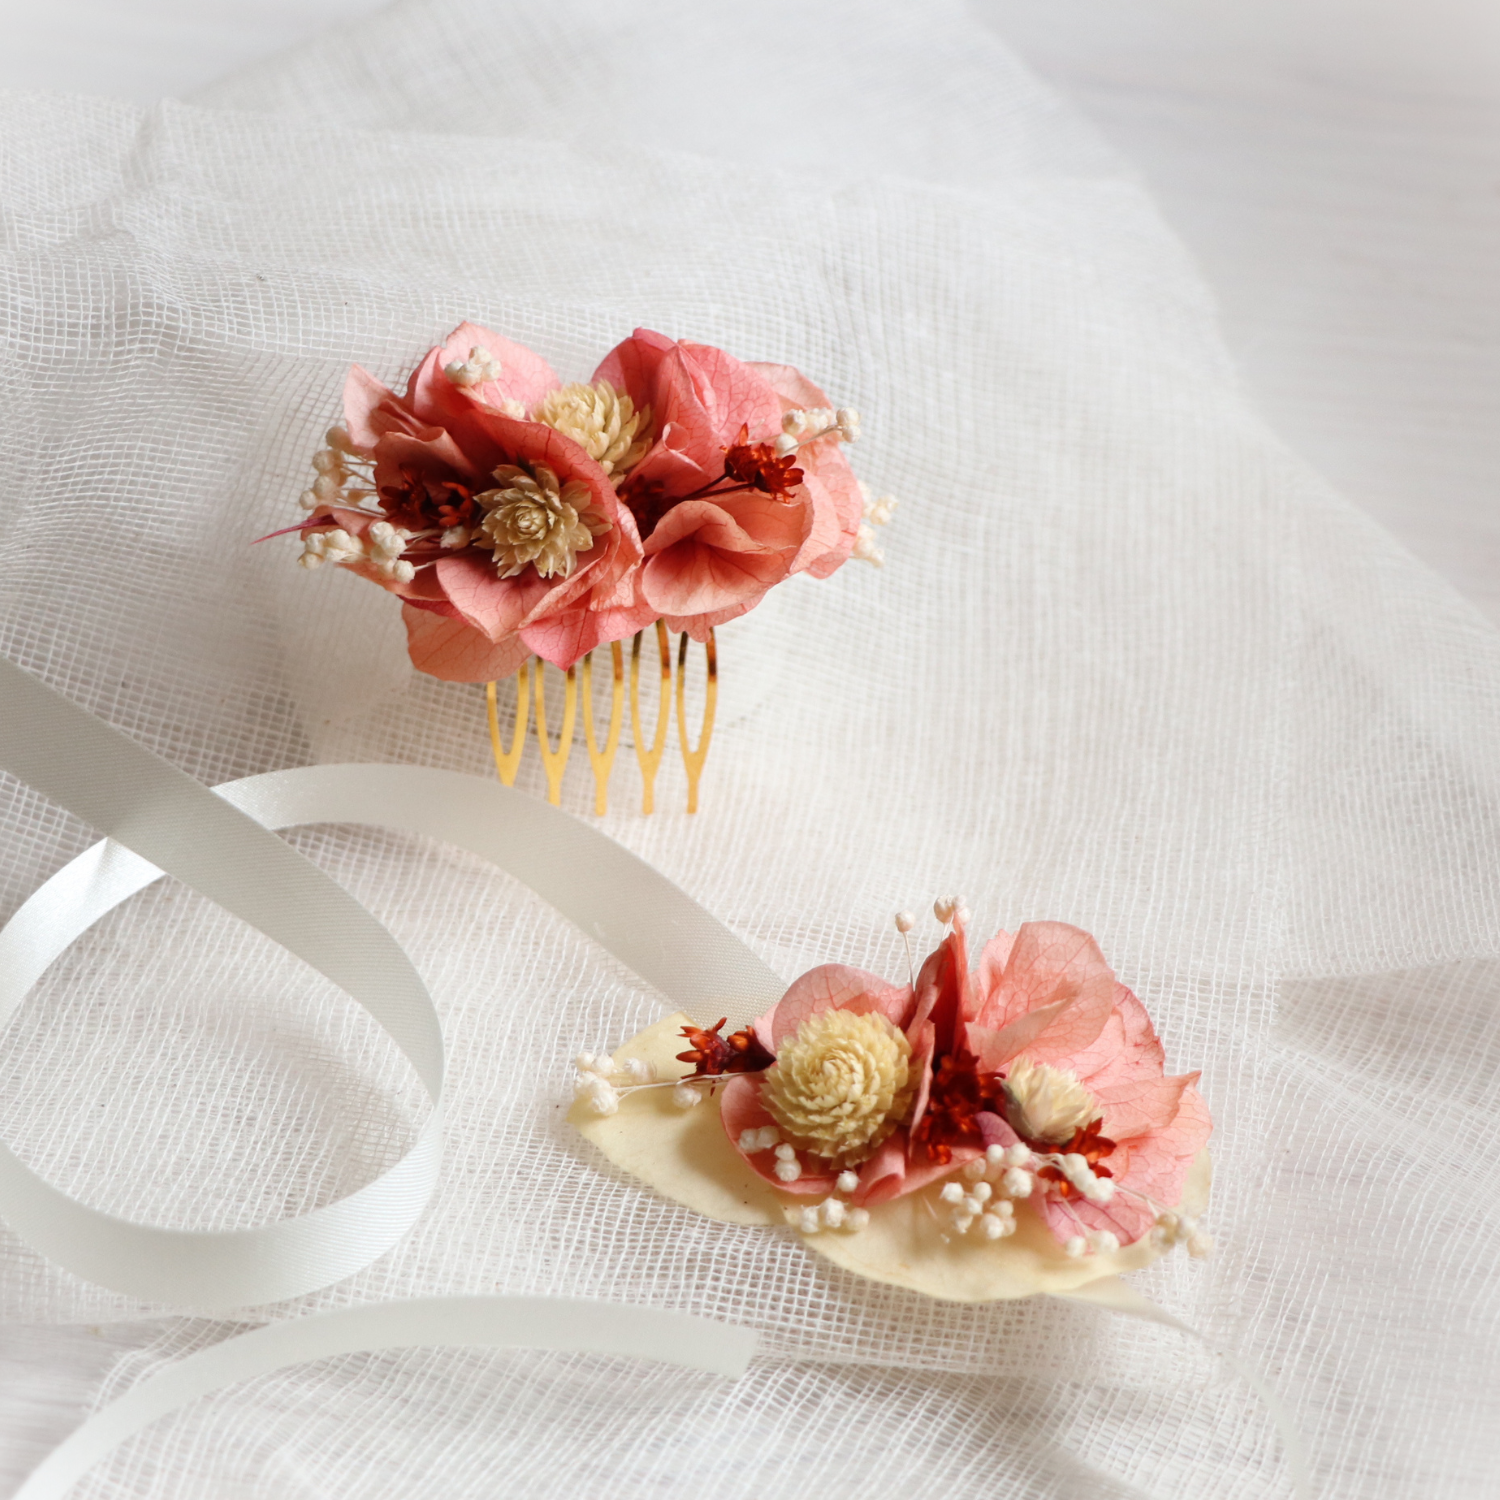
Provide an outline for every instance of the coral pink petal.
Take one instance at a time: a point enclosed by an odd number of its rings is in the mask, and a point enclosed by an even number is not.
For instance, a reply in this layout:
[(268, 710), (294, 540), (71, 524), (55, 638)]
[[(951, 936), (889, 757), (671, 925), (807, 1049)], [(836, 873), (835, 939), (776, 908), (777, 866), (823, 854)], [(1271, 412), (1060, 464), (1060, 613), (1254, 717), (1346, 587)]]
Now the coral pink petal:
[(851, 556), (863, 517), (864, 500), (856, 479), (835, 439), (827, 438), (798, 450), (798, 461), (804, 473), (804, 489), (812, 502), (813, 524), (792, 565), (792, 572), (805, 571), (815, 578), (827, 578)]
[(710, 630), (731, 620), (740, 617), (755, 607), (763, 595), (758, 596), (726, 609), (687, 616), (664, 614), (660, 616), (669, 631), (674, 633), (687, 632), (695, 642), (706, 642)]
[(447, 598), (471, 625), (495, 642), (516, 633), (539, 598), (548, 592), (547, 581), (536, 576), (534, 572), (507, 579), (498, 577), (488, 554), (465, 550), (439, 560), (433, 568)]
[(773, 1149), (747, 1154), (738, 1144), (743, 1131), (778, 1125), (761, 1103), (761, 1075), (740, 1074), (731, 1078), (720, 1094), (720, 1118), (731, 1145), (753, 1171), (779, 1191), (795, 1195), (826, 1195), (834, 1189), (836, 1173), (811, 1173), (804, 1167), (803, 1175), (792, 1183), (784, 1182), (775, 1176), (774, 1168), (776, 1159)]
[(907, 1139), (905, 1131), (898, 1131), (887, 1139), (858, 1170), (859, 1184), (851, 1201), (861, 1206), (888, 1201), (901, 1195), (907, 1164)]
[(439, 427), (420, 427), (410, 432), (386, 432), (376, 446), (376, 479), (378, 484), (399, 480), (398, 465), (438, 479), (450, 478), (453, 471), (471, 483), (479, 483), (487, 474), (475, 465), (447, 431)]
[(403, 619), (407, 627), (409, 655), (418, 670), (443, 680), (459, 682), (487, 682), (511, 676), (527, 658), (527, 648), (518, 640), (512, 639), (496, 644), (479, 631), (464, 622), (412, 604), (403, 606)]
[(981, 1111), (974, 1116), (986, 1148), (993, 1146), (1009, 1147), (1020, 1143), (1020, 1137), (1005, 1119), (998, 1115), (988, 1111)]
[(642, 572), (644, 594), (657, 612), (677, 618), (751, 607), (786, 575), (786, 563), (774, 554), (738, 552), (686, 541), (647, 559)]
[(736, 606), (750, 599), (756, 599), (786, 575), (787, 555), (755, 539), (718, 505), (705, 501), (685, 501), (668, 511), (644, 545), (647, 558), (642, 574), (642, 591), (647, 601), (662, 614), (693, 615)]
[(654, 613), (647, 608), (643, 617), (640, 610), (611, 610), (597, 611), (587, 607), (579, 607), (546, 617), (521, 629), (520, 637), (535, 654), (565, 670), (595, 648), (636, 632), (654, 619)]
[(594, 383), (605, 379), (618, 391), (628, 394), (636, 408), (651, 404), (655, 398), (656, 373), (663, 359), (674, 347), (673, 341), (648, 329), (638, 328), (605, 356), (592, 377)]
[(775, 547), (759, 540), (735, 520), (724, 506), (711, 499), (683, 500), (665, 513), (644, 545), (645, 556), (658, 555), (686, 539), (721, 550), (751, 554), (772, 553)]
[(955, 1144), (951, 1149), (951, 1159), (946, 1163), (924, 1159), (920, 1156), (916, 1159), (908, 1158), (906, 1173), (898, 1196), (904, 1196), (949, 1176), (968, 1162), (984, 1155), (980, 1148)]
[(696, 459), (680, 451), (674, 444), (676, 429), (669, 427), (631, 470), (624, 487), (628, 494), (657, 492), (670, 496), (687, 495), (711, 485), (722, 473), (722, 453), (715, 450), (717, 462), (711, 470), (702, 466)]
[(808, 1017), (830, 1010), (841, 1009), (862, 1013), (879, 1013), (899, 1027), (910, 1002), (910, 990), (892, 985), (869, 972), (839, 964), (826, 964), (808, 971), (793, 983), (771, 1013), (770, 1049), (776, 1053)]
[(907, 1033), (911, 1051), (910, 1067), (917, 1075), (918, 1083), (905, 1133), (913, 1131), (923, 1118), (929, 1101), (932, 1075), (932, 1064), (936, 1046), (936, 1031), (931, 1022), (923, 1020), (909, 1025)]
[(789, 365), (764, 362), (747, 362), (747, 366), (763, 379), (782, 399), (783, 410), (828, 408), (834, 405), (822, 390), (795, 368)]
[(729, 439), (722, 437), (712, 414), (704, 405), (704, 397), (710, 395), (709, 389), (701, 390), (693, 378), (694, 374), (680, 346), (675, 346), (665, 354), (656, 367), (652, 392), (649, 398), (654, 422), (672, 449), (690, 460), (705, 473), (715, 475), (722, 472), (724, 446)]
[(371, 450), (382, 435), (390, 430), (402, 430), (403, 417), (412, 429), (420, 425), (401, 406), (395, 394), (361, 367), (356, 364), (349, 369), (343, 392), (343, 404), (345, 425), (355, 446), (367, 452)]
[(770, 441), (780, 432), (783, 403), (775, 390), (754, 368), (714, 346), (683, 342), (678, 347), (700, 401), (710, 417), (720, 444), (732, 443), (743, 425), (748, 427), (750, 442)]

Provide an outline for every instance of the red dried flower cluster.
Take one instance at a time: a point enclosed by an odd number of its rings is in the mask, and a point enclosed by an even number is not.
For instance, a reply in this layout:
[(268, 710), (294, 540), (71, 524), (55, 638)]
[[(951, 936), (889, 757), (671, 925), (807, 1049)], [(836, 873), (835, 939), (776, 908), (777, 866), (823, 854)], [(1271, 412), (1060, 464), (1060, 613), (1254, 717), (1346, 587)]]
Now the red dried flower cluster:
[(773, 1055), (760, 1043), (751, 1027), (746, 1027), (725, 1039), (719, 1034), (727, 1021), (726, 1017), (707, 1030), (690, 1026), (681, 1027), (682, 1033), (692, 1045), (692, 1049), (677, 1055), (677, 1060), (693, 1064), (695, 1077), (763, 1071), (774, 1061)]
[(927, 1108), (912, 1132), (912, 1142), (923, 1146), (929, 1160), (944, 1164), (951, 1162), (954, 1144), (983, 1146), (983, 1138), (976, 1118), (982, 1111), (1005, 1117), (1005, 1099), (1003, 1075), (996, 1073), (981, 1073), (973, 1056), (946, 1054), (937, 1060), (933, 1069)]
[(767, 443), (749, 443), (747, 425), (742, 425), (734, 443), (725, 450), (724, 477), (787, 502), (793, 499), (793, 491), (804, 482), (804, 474), (793, 455), (778, 455), (772, 445)]

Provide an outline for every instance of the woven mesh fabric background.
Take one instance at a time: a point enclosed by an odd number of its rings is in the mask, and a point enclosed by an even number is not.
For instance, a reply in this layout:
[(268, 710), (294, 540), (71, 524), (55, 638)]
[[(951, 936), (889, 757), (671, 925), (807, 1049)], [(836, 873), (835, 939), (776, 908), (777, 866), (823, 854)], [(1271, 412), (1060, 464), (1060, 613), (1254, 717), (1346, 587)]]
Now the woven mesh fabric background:
[[(1497, 638), (1487, 624), (1286, 452), (1241, 399), (1196, 275), (1127, 170), (957, 7), (633, 6), (418, 0), (224, 85), (191, 107), (9, 96), (2, 142), (5, 471), (0, 649), (207, 781), (314, 760), (403, 760), (486, 773), (482, 693), (413, 674), (392, 600), (349, 577), (298, 571), (292, 541), (249, 542), (288, 523), (351, 358), (392, 380), (465, 315), (533, 346), (574, 379), (636, 323), (797, 365), (866, 417), (856, 469), (902, 498), (883, 568), (790, 585), (721, 634), (728, 712), (693, 821), (669, 771), (655, 818), (634, 814), (625, 779), (603, 826), (727, 920), (786, 974), (835, 958), (899, 972), (891, 910), (960, 888), (981, 932), (1047, 915), (1088, 927), (1155, 1016), (1173, 1070), (1201, 1067), (1216, 1122), (1215, 1260), (1154, 1267), (1141, 1288), (1272, 1375), (1307, 1432), (1329, 1495), (1482, 1494), (1495, 1454), (1482, 1417), (1497, 1361), (1486, 1142), (1494, 1126)], [(263, 1316), (423, 1292), (548, 1292), (650, 1302), (756, 1324), (768, 1353), (741, 1385), (585, 1358), (416, 1354), (329, 1362), (234, 1391), (140, 1437), (80, 1494), (450, 1495), (523, 1494), (1273, 1495), (1285, 1485), (1265, 1418), (1247, 1392), (1175, 1337), (1049, 1302), (957, 1309), (858, 1281), (811, 1258), (792, 1233), (714, 1225), (621, 1179), (563, 1125), (572, 1053), (618, 1040), (661, 1013), (661, 1001), (522, 889), (455, 852), (390, 835), (316, 828), (295, 837), (394, 929), (434, 987), (454, 1056), (448, 1159), (437, 1203), (411, 1239), (356, 1279)], [(185, 1227), (256, 1223), (330, 1200), (395, 1158), (418, 1122), (414, 1084), (352, 1007), (204, 902), (168, 885), (134, 901), (69, 953), (9, 1029), (0, 1058), (0, 1131), (39, 1171), (98, 1206)], [(0, 1237), (0, 1305), (8, 1317), (65, 1321), (157, 1315), (78, 1281)], [(6, 909), (91, 836), (22, 787), (3, 787)], [(114, 1384), (225, 1326), (182, 1322)], [(575, 765), (563, 800), (586, 815), (592, 786)]]

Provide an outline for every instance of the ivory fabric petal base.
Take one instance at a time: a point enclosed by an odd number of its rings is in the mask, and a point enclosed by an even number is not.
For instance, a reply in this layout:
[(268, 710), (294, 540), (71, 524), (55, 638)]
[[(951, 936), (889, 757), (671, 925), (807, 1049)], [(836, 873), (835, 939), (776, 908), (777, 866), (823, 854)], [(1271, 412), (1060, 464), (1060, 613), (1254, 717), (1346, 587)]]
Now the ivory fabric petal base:
[[(623, 1096), (618, 1114), (600, 1117), (584, 1102), (575, 1103), (567, 1118), (615, 1164), (663, 1194), (711, 1218), (732, 1223), (765, 1225), (784, 1224), (780, 1197), (749, 1169), (728, 1141), (721, 1123), (717, 1094), (686, 1110), (672, 1102), (671, 1089), (647, 1089)], [(641, 1032), (613, 1053), (617, 1062), (639, 1059), (652, 1063), (659, 1078), (670, 1079), (693, 1071), (674, 1056), (688, 1046), (679, 1028), (692, 1022), (686, 1014), (677, 1012)]]

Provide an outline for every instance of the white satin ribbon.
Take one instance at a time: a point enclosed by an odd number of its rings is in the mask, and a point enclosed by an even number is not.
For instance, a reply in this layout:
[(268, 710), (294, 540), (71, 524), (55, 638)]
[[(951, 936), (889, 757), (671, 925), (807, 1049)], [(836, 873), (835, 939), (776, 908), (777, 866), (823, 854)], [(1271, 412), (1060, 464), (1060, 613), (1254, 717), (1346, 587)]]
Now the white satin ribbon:
[(406, 765), (324, 766), (276, 772), (227, 784), (213, 792), (0, 658), (0, 765), (115, 838), (87, 850), (38, 889), (0, 933), (0, 1026), (46, 969), (90, 924), (164, 873), (171, 873), (301, 957), (366, 1008), (413, 1064), (434, 1106), (410, 1153), (365, 1187), (322, 1209), (250, 1230), (194, 1232), (137, 1224), (89, 1207), (45, 1182), (0, 1143), (0, 1216), (32, 1247), (80, 1276), (131, 1296), (171, 1305), (226, 1310), (280, 1301), (341, 1281), (387, 1252), (420, 1217), (434, 1189), (441, 1154), (443, 1042), (439, 1018), (421, 979), (391, 934), (332, 880), (266, 828), (313, 822), (363, 823), (431, 835), (491, 860), (531, 887), (680, 1007), (698, 1015), (715, 1006), (743, 1024), (781, 996), (786, 984), (721, 923), (664, 877), (610, 839), (555, 808), (486, 780)]
[[(284, 1300), (344, 1279), (390, 1249), (420, 1217), (434, 1189), (441, 1151), (443, 1040), (438, 1016), (421, 978), (388, 930), (324, 873), (268, 830), (311, 822), (362, 823), (427, 835), (470, 850), (520, 879), (685, 1011), (725, 1013), (739, 1027), (781, 997), (786, 984), (721, 923), (663, 876), (608, 838), (556, 809), (486, 780), (414, 766), (320, 766), (271, 773), (225, 784), (212, 792), (0, 657), (0, 765), (110, 836), (60, 870), (32, 895), (0, 933), (0, 1027), (52, 962), (95, 921), (165, 873), (180, 879), (309, 963), (370, 1011), (417, 1070), (434, 1108), (413, 1149), (391, 1169), (348, 1197), (304, 1215), (247, 1231), (190, 1232), (137, 1224), (90, 1208), (46, 1183), (0, 1143), (0, 1215), (31, 1246), (81, 1276), (127, 1294), (169, 1304), (228, 1309)], [(237, 1381), (329, 1354), (434, 1344), (561, 1349), (628, 1355), (738, 1376), (753, 1352), (755, 1335), (747, 1329), (647, 1308), (549, 1298), (470, 1297), (391, 1302), (282, 1321), (191, 1355), (97, 1413), (47, 1458), (17, 1493), (17, 1500), (57, 1500), (92, 1464), (159, 1416)], [(1066, 1295), (1200, 1336), (1113, 1277)], [(1277, 1398), (1252, 1370), (1215, 1348), (1265, 1401), (1283, 1438), (1298, 1496), (1312, 1495), (1297, 1433)]]
[(618, 1355), (663, 1362), (735, 1378), (743, 1373), (756, 1347), (752, 1330), (682, 1314), (641, 1307), (549, 1297), (533, 1298), (480, 1296), (391, 1301), (278, 1322), (196, 1352), (143, 1381), (90, 1418), (51, 1453), (17, 1491), (13, 1500), (61, 1500), (73, 1483), (120, 1444), (162, 1416), (229, 1385), (299, 1363), (345, 1353), (440, 1345), (463, 1347), (515, 1347)]

